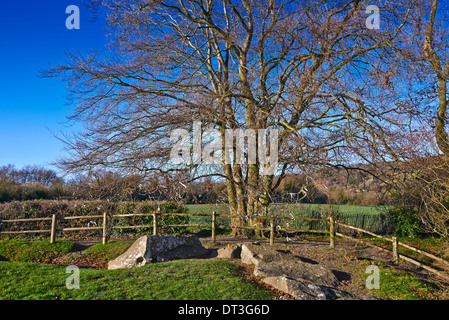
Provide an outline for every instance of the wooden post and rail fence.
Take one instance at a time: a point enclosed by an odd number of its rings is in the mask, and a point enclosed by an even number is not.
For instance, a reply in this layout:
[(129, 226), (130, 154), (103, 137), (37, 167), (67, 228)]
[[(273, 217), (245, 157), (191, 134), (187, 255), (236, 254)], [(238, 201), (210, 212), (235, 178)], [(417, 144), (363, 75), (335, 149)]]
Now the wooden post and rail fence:
[[(50, 217), (22, 219), (14, 219), (0, 220), (0, 234), (50, 233), (50, 243), (55, 243), (57, 232), (89, 230), (102, 230), (102, 243), (107, 244), (109, 240), (108, 229), (122, 229), (153, 228), (153, 235), (159, 234), (159, 218), (163, 216), (191, 216), (189, 217), (207, 216), (211, 217), (211, 224), (174, 224), (164, 225), (164, 227), (194, 227), (211, 228), (211, 235), (214, 243), (216, 240), (216, 232), (217, 228), (230, 228), (226, 226), (217, 225), (217, 217), (238, 218), (238, 216), (213, 212), (211, 214), (203, 213), (160, 213), (156, 212), (150, 213), (120, 214), (108, 216), (106, 212), (102, 215), (73, 216), (59, 217), (54, 214)], [(283, 228), (283, 232), (296, 232), (329, 234), (329, 238), (330, 246), (334, 249), (336, 236), (377, 248), (388, 253), (392, 254), (393, 262), (397, 264), (400, 259), (416, 265), (441, 277), (449, 281), (449, 276), (429, 266), (404, 255), (398, 253), (398, 247), (401, 246), (408, 249), (430, 258), (443, 264), (449, 269), (449, 262), (432, 254), (398, 241), (396, 237), (391, 237), (382, 236), (366, 230), (348, 225), (334, 220), (332, 216), (328, 218), (284, 217), (256, 216), (258, 220), (268, 220), (270, 227), (257, 227), (232, 225), (235, 228), (270, 232), (269, 241), (271, 247), (274, 243), (276, 226), (274, 221), (285, 220), (296, 220), (317, 221), (328, 223), (329, 226), (327, 230), (294, 229), (287, 229)], [(337, 226), (357, 231), (363, 233), (388, 241), (392, 243), (392, 251), (389, 250), (364, 240), (358, 239), (335, 231)], [(37, 230), (2, 231), (1, 224), (5, 224), (19, 222), (30, 222), (33, 221), (51, 221), (51, 229)], [(137, 216), (152, 216), (153, 223), (149, 225), (110, 226), (110, 218), (131, 217)], [(102, 218), (102, 226), (83, 227), (58, 228), (58, 221), (76, 219), (93, 219), (96, 218)]]
[(402, 254), (399, 254), (398, 250), (400, 246), (418, 253), (419, 254), (426, 256), (434, 260), (443, 264), (449, 271), (449, 262), (443, 259), (432, 254), (409, 245), (405, 243), (401, 242), (394, 236), (390, 237), (382, 236), (366, 230), (348, 225), (338, 222), (335, 223), (342, 227), (347, 229), (351, 229), (359, 232), (368, 234), (372, 236), (392, 243), (392, 251), (364, 240), (358, 239), (341, 233), (335, 232), (335, 235), (339, 236), (339, 237), (353, 241), (379, 249), (388, 253), (392, 254), (392, 259), (395, 264), (399, 264), (399, 260), (401, 259), (424, 269), (435, 274), (448, 281), (449, 281), (449, 276), (423, 263)]
[[(50, 217), (38, 218), (12, 219), (0, 220), (0, 234), (50, 233), (50, 243), (55, 242), (57, 232), (76, 231), (86, 230), (90, 231), (95, 230), (102, 230), (102, 240), (103, 244), (107, 243), (109, 238), (108, 229), (149, 228), (153, 228), (153, 235), (159, 234), (159, 219), (164, 216), (182, 216), (197, 217), (204, 216), (211, 217), (211, 224), (168, 224), (163, 227), (194, 227), (211, 228), (211, 235), (214, 242), (216, 241), (216, 230), (219, 228), (231, 228), (217, 224), (217, 217), (234, 218), (240, 218), (238, 216), (213, 212), (211, 214), (205, 213), (157, 213), (159, 212), (147, 213), (123, 214), (109, 215), (109, 217), (106, 212), (102, 215), (67, 216), (65, 217), (57, 216), (54, 214)], [(282, 220), (296, 220), (319, 221), (331, 224), (331, 231), (315, 230), (287, 229), (282, 230), (286, 232), (309, 232), (329, 234), (330, 232), (331, 246), (334, 246), (334, 240), (335, 234), (331, 233), (334, 228), (334, 223), (332, 218), (315, 218), (297, 217), (293, 218), (289, 217), (277, 217), (257, 216), (256, 219), (261, 220), (267, 220), (269, 223), (269, 227), (242, 226), (233, 224), (232, 228), (262, 231), (270, 232), (270, 245), (274, 244), (276, 226), (275, 221)], [(11, 231), (2, 231), (1, 224), (6, 224), (18, 222), (33, 222), (44, 221), (51, 221), (50, 229)], [(111, 226), (110, 218), (135, 217), (137, 216), (152, 216), (153, 223), (149, 225), (131, 225), (125, 226), (117, 225)], [(102, 219), (102, 226), (82, 227), (76, 227), (58, 228), (58, 222), (65, 220), (72, 220), (75, 219)]]

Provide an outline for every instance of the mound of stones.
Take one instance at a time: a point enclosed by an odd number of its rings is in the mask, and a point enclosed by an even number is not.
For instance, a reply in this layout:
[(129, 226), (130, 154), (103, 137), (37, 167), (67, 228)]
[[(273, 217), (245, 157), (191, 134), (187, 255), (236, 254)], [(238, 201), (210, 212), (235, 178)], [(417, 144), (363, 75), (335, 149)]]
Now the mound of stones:
[(262, 281), (281, 291), (301, 300), (333, 300), (337, 299), (342, 300), (351, 299), (369, 299), (372, 297), (363, 297), (357, 298), (348, 293), (335, 288), (340, 282), (330, 269), (318, 263), (312, 263), (302, 260), (298, 257), (278, 251), (262, 245), (256, 244), (242, 244), (240, 245), (234, 245), (218, 250), (218, 257), (227, 258), (240, 258), (243, 263), (250, 265), (254, 265), (254, 275), (262, 277)]
[(335, 289), (339, 282), (331, 270), (319, 264), (315, 264), (306, 262), (297, 257), (271, 249), (261, 245), (247, 244), (243, 244), (241, 248), (241, 259), (243, 263), (254, 265), (254, 275), (262, 277), (262, 281), (298, 299), (305, 300), (328, 300), (337, 299), (347, 295), (345, 292)]

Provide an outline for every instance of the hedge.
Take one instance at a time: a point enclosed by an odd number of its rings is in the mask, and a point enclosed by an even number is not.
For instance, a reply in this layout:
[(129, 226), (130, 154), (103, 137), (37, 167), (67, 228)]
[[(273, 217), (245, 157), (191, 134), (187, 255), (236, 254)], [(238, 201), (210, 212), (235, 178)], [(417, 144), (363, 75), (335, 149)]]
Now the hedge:
[[(57, 217), (86, 216), (96, 216), (106, 214), (110, 216), (121, 214), (152, 213), (159, 209), (161, 213), (183, 213), (188, 211), (187, 207), (181, 206), (174, 202), (166, 202), (156, 203), (148, 201), (134, 202), (130, 201), (114, 202), (99, 200), (88, 201), (86, 200), (32, 200), (28, 201), (16, 201), (0, 204), (0, 220), (6, 220), (51, 217), (54, 213)], [(50, 229), (51, 221), (31, 221), (28, 222), (0, 223), (0, 231), (39, 230), (37, 229), (46, 230)], [(179, 234), (185, 232), (185, 228), (165, 228), (164, 225), (173, 224), (188, 224), (189, 218), (185, 216), (163, 216), (158, 222), (160, 229), (162, 233)], [(62, 228), (96, 226), (102, 226), (102, 218), (93, 218), (72, 219), (58, 220), (58, 228)], [(112, 225), (128, 226), (131, 225), (152, 225), (152, 216), (131, 216), (129, 217), (114, 217)], [(137, 229), (115, 229), (111, 230), (111, 236), (132, 236), (146, 234), (153, 232), (151, 228), (141, 228)], [(78, 233), (79, 236), (101, 236), (101, 230), (83, 230), (81, 231), (69, 231), (72, 234)]]

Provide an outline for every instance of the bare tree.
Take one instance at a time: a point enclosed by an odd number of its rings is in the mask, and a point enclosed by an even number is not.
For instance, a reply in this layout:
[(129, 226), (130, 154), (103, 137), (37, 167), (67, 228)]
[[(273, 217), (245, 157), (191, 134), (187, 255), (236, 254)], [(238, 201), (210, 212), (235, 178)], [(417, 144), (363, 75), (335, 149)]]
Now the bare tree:
[(399, 205), (418, 209), (423, 229), (447, 239), (449, 235), (449, 200), (448, 195), (449, 187), (448, 180), (449, 166), (448, 162), (449, 150), (449, 142), (447, 130), (447, 83), (449, 75), (449, 61), (447, 53), (449, 48), (448, 27), (446, 19), (447, 7), (443, 1), (432, 0), (427, 2), (423, 8), (421, 32), (409, 46), (401, 52), (406, 66), (407, 73), (415, 84), (413, 90), (421, 95), (415, 98), (415, 103), (422, 106), (420, 110), (421, 127), (417, 127), (413, 139), (409, 139), (411, 153), (400, 163), (392, 164), (390, 169), (385, 172), (389, 186), (398, 200)]
[[(390, 4), (379, 1), (381, 29), (373, 30), (366, 27), (367, 7), (376, 3), (355, 0), (337, 1), (165, 0), (105, 0), (102, 4), (108, 13), (109, 45), (102, 51), (83, 55), (68, 53), (69, 62), (49, 69), (44, 76), (60, 77), (68, 82), (74, 107), (70, 119), (82, 122), (86, 129), (77, 135), (62, 137), (71, 153), (59, 163), (67, 171), (103, 166), (123, 170), (138, 170), (144, 173), (186, 171), (192, 180), (204, 176), (217, 176), (226, 180), (230, 211), (242, 217), (258, 213), (270, 202), (270, 195), (288, 173), (302, 171), (309, 166), (341, 166), (355, 163), (399, 160), (411, 151), (407, 143), (419, 105), (412, 103), (413, 98), (419, 95), (411, 86), (407, 75), (402, 73), (399, 53), (420, 35), (419, 25), (425, 1), (396, 1)], [(231, 163), (225, 163), (227, 129), (256, 130), (261, 129), (278, 130), (279, 171), (268, 175), (261, 175), (263, 164), (258, 154), (255, 162), (237, 163), (235, 156)], [(177, 129), (193, 130), (193, 121), (200, 121), (203, 130), (214, 129), (219, 130), (222, 141), (222, 160), (216, 166), (200, 163), (174, 165), (169, 162), (171, 149), (177, 141), (170, 141), (170, 133)]]
[(20, 169), (16, 169), (14, 165), (9, 164), (9, 165), (0, 167), (0, 179), (12, 182), (19, 185), (35, 184), (39, 184), (46, 187), (50, 187), (51, 186), (60, 179), (57, 174), (54, 170), (44, 168), (44, 167), (33, 165), (28, 165)]
[[(438, 109), (435, 124), (435, 137), (439, 148), (447, 158), (449, 155), (449, 140), (446, 130), (447, 108), (448, 104), (447, 93), (447, 83), (449, 75), (449, 60), (447, 57), (447, 51), (449, 43), (446, 35), (447, 29), (445, 21), (436, 21), (439, 0), (433, 0), (431, 5), (429, 18), (424, 37), (424, 42), (423, 55), (425, 59), (429, 64), (436, 77), (438, 100)], [(436, 30), (435, 23), (440, 23), (440, 26)], [(438, 40), (434, 39), (438, 36)]]

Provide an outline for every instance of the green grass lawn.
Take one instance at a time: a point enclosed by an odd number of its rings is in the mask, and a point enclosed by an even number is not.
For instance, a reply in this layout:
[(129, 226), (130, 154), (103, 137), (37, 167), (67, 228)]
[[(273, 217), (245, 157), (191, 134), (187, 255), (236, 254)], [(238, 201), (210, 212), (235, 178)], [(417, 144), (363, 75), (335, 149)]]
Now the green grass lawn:
[(74, 243), (70, 242), (57, 242), (52, 244), (48, 241), (0, 241), (0, 254), (10, 261), (19, 262), (39, 262), (45, 260), (54, 258), (72, 251), (74, 247)]
[(125, 252), (135, 241), (113, 241), (107, 244), (98, 243), (87, 248), (83, 253), (84, 256), (107, 262), (116, 258)]
[(66, 273), (66, 267), (32, 263), (14, 262), (0, 262), (0, 299), (9, 299), (22, 300), (26, 299), (41, 300), (79, 299), (86, 300), (107, 299), (136, 300), (140, 299), (151, 300), (155, 299), (176, 300), (190, 299), (211, 300), (221, 299), (228, 300), (238, 299), (247, 300), (265, 300), (275, 298), (270, 292), (244, 280), (238, 271), (237, 267), (225, 261), (215, 260), (178, 260), (165, 263), (152, 264), (141, 267), (129, 269), (105, 270), (80, 269), (79, 289), (67, 289), (66, 280), (72, 273)]
[[(425, 281), (416, 277), (412, 272), (395, 268), (387, 262), (374, 260), (369, 263), (373, 263), (379, 267), (379, 289), (370, 290), (370, 294), (379, 298), (386, 298), (394, 300), (447, 300), (449, 297), (446, 284), (446, 289), (436, 289), (442, 285), (430, 280)], [(362, 272), (361, 275), (366, 280), (366, 273)], [(364, 264), (368, 267), (368, 262)]]

